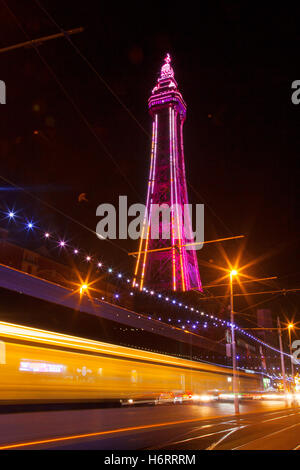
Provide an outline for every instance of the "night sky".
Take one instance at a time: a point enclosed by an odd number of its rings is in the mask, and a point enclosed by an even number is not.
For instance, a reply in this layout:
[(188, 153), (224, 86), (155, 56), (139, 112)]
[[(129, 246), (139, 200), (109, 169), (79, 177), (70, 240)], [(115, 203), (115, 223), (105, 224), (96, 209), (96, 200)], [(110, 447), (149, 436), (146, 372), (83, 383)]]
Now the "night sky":
[[(129, 203), (145, 202), (147, 178), (149, 170), (151, 119), (148, 113), (147, 102), (166, 53), (171, 53), (175, 76), (187, 105), (187, 118), (184, 130), (186, 167), (190, 202), (205, 203), (205, 239), (245, 234), (245, 241), (231, 241), (222, 245), (232, 263), (243, 245), (240, 266), (252, 260), (258, 261), (246, 270), (253, 277), (278, 276), (277, 281), (259, 288), (299, 288), (299, 203), (297, 166), (300, 142), (300, 107), (291, 103), (291, 83), (300, 77), (296, 69), (300, 47), (299, 13), (291, 5), (281, 6), (229, 1), (200, 3), (196, 10), (194, 2), (127, 2), (119, 5), (113, 2), (41, 0), (40, 4), (48, 11), (58, 25), (65, 30), (81, 26), (86, 30), (70, 37), (82, 55), (95, 67), (100, 79), (65, 38), (55, 39), (35, 49), (27, 48), (1, 54), (0, 78), (7, 83), (7, 105), (1, 107), (0, 135), (1, 175), (93, 230), (97, 227), (96, 207), (103, 202), (117, 204), (119, 195), (128, 195)], [(90, 233), (30, 196), (1, 182), (1, 206), (22, 209), (24, 215), (33, 216), (41, 224), (59, 231), (69, 240), (74, 240), (121, 270), (132, 272), (133, 262), (120, 247), (126, 250), (137, 250), (137, 242), (116, 240), (114, 245), (99, 240)], [(58, 28), (34, 0), (25, 2), (7, 1), (10, 10), (0, 1), (0, 48), (58, 32)], [(221, 275), (213, 266), (228, 267), (218, 244), (198, 251), (201, 277), (205, 285)], [(297, 318), (298, 293), (261, 304), (284, 316)], [(78, 195), (85, 192), (89, 202), (78, 203)], [(258, 296), (247, 300), (252, 303), (272, 298)], [(236, 308), (245, 307), (246, 301), (240, 299)], [(105, 83), (112, 89), (124, 106), (109, 91)], [(246, 290), (258, 290), (257, 284)], [(109, 150), (110, 158), (103, 149), (103, 145)], [(125, 110), (127, 106), (134, 118)]]

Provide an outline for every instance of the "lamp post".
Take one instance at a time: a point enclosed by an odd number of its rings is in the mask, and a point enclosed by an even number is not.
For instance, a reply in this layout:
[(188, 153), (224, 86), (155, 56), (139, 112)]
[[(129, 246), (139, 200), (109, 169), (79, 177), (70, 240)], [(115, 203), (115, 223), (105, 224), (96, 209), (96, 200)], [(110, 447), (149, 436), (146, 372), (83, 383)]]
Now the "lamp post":
[(289, 346), (291, 361), (291, 367), (292, 381), (293, 386), (294, 384), (294, 367), (292, 351), (291, 338), (291, 330), (292, 328), (293, 330), (294, 326), (291, 322), (288, 326), (289, 342)]
[(239, 408), (238, 387), (237, 375), (236, 362), (236, 345), (235, 340), (234, 321), (233, 298), (233, 276), (237, 276), (237, 272), (234, 268), (230, 273), (230, 318), (231, 326), (232, 356), (233, 378), (233, 386), (234, 402), (235, 414), (239, 414)]
[(279, 317), (277, 317), (277, 323), (279, 338), (280, 351), (281, 363), (281, 367), (283, 382), (284, 391), (286, 394), (287, 390), (286, 383), (285, 371), (285, 367), (283, 354), (282, 337), (281, 326)]

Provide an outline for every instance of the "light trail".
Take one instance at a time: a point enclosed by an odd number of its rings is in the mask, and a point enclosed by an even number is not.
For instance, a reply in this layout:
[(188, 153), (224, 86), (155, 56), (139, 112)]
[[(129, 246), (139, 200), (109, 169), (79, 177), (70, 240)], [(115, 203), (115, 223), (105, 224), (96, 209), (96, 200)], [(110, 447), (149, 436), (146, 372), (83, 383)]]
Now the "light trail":
[(232, 449), (232, 450), (236, 450), (241, 449), (241, 448), (253, 443), (270, 437), (281, 433), (285, 431), (296, 427), (300, 425), (300, 423), (298, 423), (281, 429), (275, 432), (271, 433), (270, 433), (261, 437), (250, 441)]
[(232, 429), (227, 429), (218, 431), (211, 433), (205, 434), (200, 436), (196, 436), (191, 438), (184, 439), (184, 440), (177, 441), (170, 443), (173, 445), (179, 444), (192, 441), (195, 440), (201, 439), (207, 437), (213, 436), (214, 435), (219, 434), (238, 429), (239, 428), (230, 428)]
[(221, 438), (206, 449), (207, 450), (213, 450), (222, 442), (228, 437), (234, 433), (235, 432), (248, 426), (241, 426), (234, 428), (230, 430), (225, 430), (228, 431), (226, 435)]
[[(93, 437), (98, 437), (113, 434), (129, 432), (170, 426), (182, 424), (186, 424), (203, 420), (207, 420), (207, 418), (202, 417), (188, 420), (173, 421), (169, 422), (146, 425), (136, 426), (97, 432), (80, 434), (76, 434), (72, 435), (53, 438), (30, 441), (18, 443), (8, 444), (0, 446), (0, 450), (14, 449), (22, 447), (27, 447), (37, 445), (74, 440)], [(209, 419), (215, 419), (219, 418), (219, 416), (214, 416)], [(224, 415), (227, 416), (233, 416), (231, 415)]]

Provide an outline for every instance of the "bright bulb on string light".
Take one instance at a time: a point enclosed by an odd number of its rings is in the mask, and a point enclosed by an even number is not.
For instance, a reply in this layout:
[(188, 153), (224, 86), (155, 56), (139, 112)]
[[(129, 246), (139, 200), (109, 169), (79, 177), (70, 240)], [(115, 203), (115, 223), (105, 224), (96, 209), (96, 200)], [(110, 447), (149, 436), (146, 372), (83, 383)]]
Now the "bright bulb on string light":
[(33, 222), (28, 222), (26, 226), (27, 230), (31, 230), (35, 227), (34, 226)]

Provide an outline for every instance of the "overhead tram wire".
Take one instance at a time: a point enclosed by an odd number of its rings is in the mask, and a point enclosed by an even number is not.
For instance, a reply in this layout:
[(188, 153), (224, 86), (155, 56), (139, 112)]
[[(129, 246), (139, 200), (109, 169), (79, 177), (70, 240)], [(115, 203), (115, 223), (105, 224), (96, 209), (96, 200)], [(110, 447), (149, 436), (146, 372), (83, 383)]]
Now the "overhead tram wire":
[[(46, 8), (41, 4), (39, 0), (34, 0), (38, 6), (49, 19), (58, 29), (62, 33), (63, 33), (70, 44), (78, 54), (95, 74), (117, 101), (125, 110), (146, 136), (151, 140), (151, 135), (142, 125), (126, 105), (119, 97), (107, 82), (96, 69), (84, 54), (80, 50), (66, 32), (56, 21)], [(202, 200), (212, 213), (219, 221), (232, 236), (234, 234), (230, 229), (207, 202), (199, 193), (188, 180), (187, 182), (192, 191)]]
[[(65, 37), (74, 49), (96, 75), (118, 102), (126, 111), (138, 126), (149, 139), (152, 137), (149, 134), (129, 109), (90, 62), (87, 58), (74, 43), (66, 31), (62, 29), (46, 9), (41, 4), (38, 0), (34, 0), (36, 4), (53, 23)], [(136, 189), (128, 179), (126, 175), (122, 170), (106, 146), (101, 140), (98, 135), (94, 130), (85, 116), (81, 111), (60, 81), (51, 67), (40, 53), (37, 47), (33, 45), (34, 49), (57, 83), (84, 122), (96, 139), (98, 143), (102, 148), (107, 156), (109, 157), (116, 167), (127, 183), (133, 190), (137, 194), (140, 200), (140, 196), (137, 192)], [(232, 232), (215, 212), (212, 208), (192, 185), (188, 182), (189, 185), (195, 194), (203, 200), (212, 213), (226, 229), (231, 235)], [(95, 233), (93, 230), (67, 215), (53, 206), (38, 198), (39, 201), (45, 204), (88, 230), (93, 233)], [(2, 1), (25, 36), (30, 40), (28, 35), (20, 23), (16, 16), (8, 6), (5, 0)], [(119, 245), (113, 244), (110, 240), (106, 239), (108, 241), (119, 248), (122, 249)], [(36, 198), (38, 197), (30, 193), (32, 197)], [(123, 251), (127, 253), (127, 250), (123, 249)], [(23, 190), (25, 188), (18, 187)]]
[[(41, 4), (39, 0), (35, 0), (35, 2), (40, 9), (57, 28), (61, 33), (63, 33), (70, 44), (78, 54), (95, 74), (98, 78), (105, 86), (118, 102), (126, 111), (133, 120), (148, 138), (151, 140), (151, 136), (148, 131), (144, 128), (138, 120), (133, 114), (122, 100), (118, 96), (105, 80), (95, 68), (88, 59), (73, 42), (69, 35), (67, 35), (63, 28), (59, 25), (45, 7)], [(211, 212), (219, 221), (232, 236), (234, 234), (230, 229), (201, 195), (195, 189), (191, 183), (187, 181), (188, 185), (197, 196), (204, 202)]]
[(278, 295), (272, 296), (267, 299), (265, 299), (252, 305), (248, 306), (245, 308), (241, 310), (240, 310), (239, 314), (245, 314), (243, 313), (247, 310), (250, 310), (255, 307), (258, 307), (256, 306), (269, 302), (267, 301), (272, 301), (280, 296), (281, 294), (279, 293)]
[[(270, 297), (259, 302), (249, 306), (244, 309), (243, 309), (238, 312), (234, 312), (234, 313), (239, 315), (243, 315), (244, 320), (254, 324), (256, 324), (256, 322), (252, 322), (252, 321), (244, 317), (252, 317), (254, 316), (253, 312), (252, 314), (244, 313), (245, 311), (253, 308), (257, 306), (274, 300), (281, 296), (280, 292), (279, 294), (275, 295), (276, 296), (273, 295)], [(215, 299), (213, 295), (209, 290), (208, 288), (210, 287), (229, 286), (226, 284), (218, 284), (220, 285), (215, 284), (217, 285), (203, 286), (203, 288), (206, 294), (214, 300), (219, 303), (221, 302), (220, 299)], [(273, 276), (269, 278), (256, 279), (256, 283), (258, 281), (262, 281), (271, 279), (277, 279), (277, 276)], [(250, 283), (254, 281), (249, 280), (251, 281), (245, 281), (241, 283), (246, 283)]]
[[(31, 47), (35, 44), (39, 46), (45, 42), (62, 37), (65, 35), (63, 33), (59, 33), (57, 34), (56, 34), (45, 36), (39, 38), (24, 42), (9, 46), (0, 49), (0, 53), (10, 52), (10, 51), (25, 47)], [(68, 35), (80, 33), (84, 31), (84, 28), (80, 27), (76, 28), (66, 31)]]
[[(53, 69), (39, 51), (37, 46), (34, 43), (32, 46), (45, 66), (52, 76), (69, 101), (92, 134), (106, 155), (113, 163), (116, 167), (119, 172), (127, 183), (140, 199), (140, 196), (135, 188), (111, 153), (106, 146), (102, 141), (91, 125), (89, 121), (77, 105), (62, 83), (57, 76)], [(29, 36), (12, 10), (10, 9), (5, 0), (2, 1), (18, 26), (29, 41), (31, 40)]]
[[(126, 180), (130, 185), (132, 187), (131, 183), (128, 181), (126, 175), (122, 171), (117, 163), (106, 147), (95, 132), (94, 132), (89, 123), (85, 117), (81, 112), (77, 106), (58, 79), (53, 71), (49, 65), (43, 57), (39, 52), (37, 48), (35, 47), (37, 53), (44, 64), (53, 76), (72, 104), (76, 110), (80, 114), (84, 121), (91, 131), (96, 138), (98, 142), (106, 152), (106, 154), (110, 157), (121, 173)], [(37, 199), (44, 204), (52, 208), (63, 215), (69, 218), (69, 219), (87, 229), (93, 233), (95, 232), (69, 216), (68, 216), (59, 210), (27, 191), (23, 188), (10, 182), (9, 183), (16, 187), (18, 187), (29, 194)], [(5, 5), (15, 19), (15, 20), (26, 36), (29, 37), (25, 31), (20, 24), (15, 16), (11, 11), (4, 0), (2, 0)], [(6, 179), (2, 177), (3, 181)], [(8, 182), (7, 178), (5, 182)]]
[(267, 302), (270, 302), (278, 298), (281, 294), (280, 293), (267, 298), (260, 302), (253, 304), (249, 306), (244, 309), (237, 311), (234, 312), (234, 315), (239, 315), (243, 317), (243, 320), (255, 325), (257, 325), (257, 321), (252, 321), (250, 318), (251, 318), (254, 320), (255, 316), (255, 314), (254, 313), (250, 314), (249, 313), (245, 313), (245, 311), (253, 308), (259, 305), (263, 304)]
[(233, 233), (230, 229), (225, 223), (216, 213), (210, 205), (202, 195), (196, 190), (192, 184), (188, 181), (188, 185), (199, 199), (203, 201), (204, 204), (208, 207), (211, 212), (219, 221), (231, 236)]
[[(246, 296), (257, 295), (262, 295), (270, 293), (271, 294), (275, 293), (280, 293), (283, 295), (288, 294), (286, 293), (296, 292), (300, 291), (300, 288), (295, 288), (291, 289), (285, 289), (266, 291), (257, 292), (243, 293), (233, 294), (234, 297)], [(230, 297), (230, 293), (226, 295), (210, 297), (201, 297), (200, 301), (201, 300), (209, 300), (213, 299), (226, 298)]]
[(86, 63), (108, 90), (114, 97), (117, 101), (125, 110), (135, 122), (138, 126), (149, 139), (151, 139), (151, 135), (147, 131), (140, 123), (138, 120), (126, 105), (119, 97), (114, 91), (103, 77), (99, 73), (88, 59), (80, 50), (74, 43), (67, 32), (58, 24), (52, 16), (38, 0), (34, 0), (37, 5), (52, 22), (59, 30), (65, 37), (70, 44), (78, 54)]
[[(259, 342), (269, 348), (274, 350), (278, 352), (273, 346), (267, 344), (267, 343), (263, 342), (259, 339), (247, 333), (241, 328), (234, 324), (234, 327), (242, 333), (248, 336), (252, 339), (258, 342)], [(211, 319), (212, 321), (216, 321), (223, 325), (223, 326), (227, 324), (228, 326), (232, 325), (230, 323), (220, 319), (208, 314), (204, 314), (204, 312), (201, 312), (201, 316), (204, 315), (208, 320)], [(182, 303), (178, 305), (183, 308), (187, 308), (191, 311), (194, 311), (199, 314), (199, 311), (196, 309), (186, 305), (182, 307)], [(158, 320), (147, 315), (147, 318), (156, 322), (161, 320), (161, 318), (158, 318)], [(189, 327), (182, 327), (186, 333), (197, 334), (190, 330), (186, 331), (188, 330), (185, 329)], [(140, 313), (136, 312), (132, 312), (137, 315), (141, 315), (145, 316), (145, 314)], [(178, 329), (178, 326), (173, 325), (172, 328)], [(162, 297), (161, 293), (157, 296), (162, 299)], [(171, 300), (169, 298), (165, 298), (166, 302), (167, 301)], [(150, 295), (154, 294), (154, 292), (150, 292)], [(164, 322), (162, 322), (166, 325), (168, 325), (168, 323)], [(148, 293), (147, 289), (145, 293)], [(96, 298), (95, 298), (95, 300), (100, 300)], [(173, 304), (174, 302), (174, 298), (172, 302)], [(179, 329), (180, 332), (183, 329)], [(61, 242), (58, 246), (60, 245), (61, 247)], [(111, 270), (107, 271), (111, 272)], [(11, 217), (10, 214), (9, 217)], [(189, 321), (186, 322), (189, 323)], [(198, 323), (197, 320), (196, 323)]]
[[(94, 136), (101, 147), (114, 164), (127, 183), (133, 190), (137, 194), (139, 199), (141, 199), (135, 188), (129, 180), (113, 156), (94, 130), (87, 119), (59, 79), (52, 68), (44, 58), (34, 43), (32, 46), (43, 63), (67, 98), (90, 131)], [(90, 63), (67, 35), (57, 24), (54, 19), (51, 18), (54, 23), (60, 30), (64, 32), (64, 35), (72, 45), (78, 53), (92, 69), (103, 83), (105, 83), (109, 90), (118, 100), (134, 120), (145, 133), (149, 135), (122, 101), (117, 96), (111, 88)], [(87, 227), (58, 209), (29, 192), (27, 193), (49, 207), (55, 210), (64, 216), (95, 234), (93, 230)], [(29, 36), (12, 10), (10, 9), (5, 0), (2, 1), (12, 17), (29, 42), (31, 40)], [(10, 181), (6, 180), (11, 185), (24, 191), (24, 188), (21, 187)], [(127, 253), (125, 249), (107, 239), (105, 239), (122, 250)], [(1, 177), (5, 182), (5, 177)], [(43, 9), (42, 6), (39, 5)]]
[[(96, 69), (84, 54), (80, 50), (73, 41), (64, 29), (60, 26), (49, 12), (41, 3), (39, 0), (34, 0), (36, 4), (41, 10), (56, 27), (66, 38), (70, 44), (82, 59), (88, 66), (114, 97), (117, 101), (124, 109), (132, 119), (138, 126), (147, 137), (151, 140), (151, 136), (149, 133), (142, 125), (126, 105), (119, 97), (107, 82)], [(233, 235), (233, 232), (217, 214), (211, 206), (206, 200), (194, 187), (187, 179), (187, 183), (196, 196), (205, 204), (216, 219), (220, 222), (230, 235)]]
[[(32, 46), (45, 66), (48, 70), (63, 92), (80, 116), (106, 154), (113, 162), (125, 180), (138, 196), (136, 189), (129, 180), (105, 145), (101, 140), (90, 124), (60, 81), (51, 67), (40, 53), (36, 45), (32, 43)], [(80, 222), (32, 193), (1, 175), (0, 176), (1, 179), (10, 185), (22, 191), (58, 213), (92, 233), (97, 235), (95, 231)], [(12, 17), (27, 39), (31, 41), (29, 36), (20, 23), (16, 16), (8, 6), (5, 0), (2, 1)], [(111, 241), (111, 240), (106, 238), (105, 240), (121, 250), (128, 254), (128, 250)]]
[[(237, 285), (241, 284), (257, 282), (261, 282), (263, 281), (276, 279), (279, 277), (275, 276), (270, 276), (272, 277), (261, 278), (253, 280), (242, 281)], [(209, 284), (211, 285), (201, 286), (204, 288), (212, 288), (225, 286), (228, 287), (228, 284)]]

